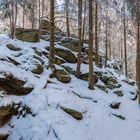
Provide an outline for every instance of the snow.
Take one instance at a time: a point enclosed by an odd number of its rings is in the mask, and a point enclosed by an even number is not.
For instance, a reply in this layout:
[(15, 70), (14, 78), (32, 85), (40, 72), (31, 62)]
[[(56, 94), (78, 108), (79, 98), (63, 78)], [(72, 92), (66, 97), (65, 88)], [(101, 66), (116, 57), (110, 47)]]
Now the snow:
[[(24, 119), (24, 117), (17, 118), (17, 116), (14, 116), (9, 123), (0, 129), (0, 134), (5, 133), (10, 133), (8, 140), (74, 140), (131, 140), (139, 140), (140, 134), (140, 108), (137, 103), (137, 101), (132, 101), (131, 99), (134, 95), (129, 94), (132, 90), (135, 94), (137, 90), (135, 86), (131, 86), (122, 81), (126, 78), (125, 77), (116, 73), (113, 69), (106, 68), (100, 69), (95, 66), (94, 69), (96, 71), (107, 72), (107, 75), (112, 75), (117, 78), (118, 81), (122, 86), (119, 88), (123, 91), (124, 95), (123, 97), (117, 97), (110, 89), (108, 94), (96, 87), (93, 91), (88, 89), (88, 83), (79, 79), (72, 75), (71, 74), (72, 81), (68, 84), (64, 84), (56, 80), (55, 78), (51, 79), (49, 78), (50, 70), (47, 69), (48, 61), (46, 57), (42, 56), (40, 57), (44, 62), (44, 72), (40, 75), (36, 75), (31, 72), (32, 67), (33, 68), (35, 60), (34, 55), (34, 47), (41, 51), (46, 51), (45, 47), (49, 46), (49, 42), (43, 41), (39, 43), (33, 43), (23, 42), (16, 39), (12, 40), (6, 35), (2, 35), (0, 38), (0, 58), (5, 58), (10, 57), (22, 64), (17, 66), (11, 63), (4, 61), (0, 61), (0, 72), (6, 72), (11, 73), (15, 76), (20, 79), (26, 80), (27, 82), (25, 86), (30, 86), (35, 88), (29, 95), (23, 96), (4, 95), (4, 98), (0, 98), (0, 105), (4, 105), (9, 104), (12, 102), (21, 102), (31, 108), (35, 115), (36, 116), (27, 115)], [(62, 110), (60, 106), (76, 110), (83, 113), (83, 119), (80, 121), (76, 120)], [(10, 43), (13, 44), (22, 50), (21, 51), (17, 52), (11, 51), (5, 45)], [(121, 102), (120, 108), (116, 110), (110, 108), (109, 105), (114, 101)], [(82, 63), (82, 73), (88, 73), (88, 65)], [(124, 116), (127, 119), (122, 120), (111, 114), (116, 114)], [(66, 63), (66, 65), (76, 70), (76, 64), (72, 64)], [(98, 83), (102, 85), (104, 84), (99, 79)], [(47, 80), (49, 80), (53, 83), (48, 83), (46, 87)], [(57, 47), (61, 47), (66, 49), (58, 44)], [(18, 56), (19, 52), (22, 55)], [(0, 77), (3, 77), (2, 73)], [(9, 126), (15, 126), (12, 128)], [(81, 96), (82, 98), (78, 97)]]

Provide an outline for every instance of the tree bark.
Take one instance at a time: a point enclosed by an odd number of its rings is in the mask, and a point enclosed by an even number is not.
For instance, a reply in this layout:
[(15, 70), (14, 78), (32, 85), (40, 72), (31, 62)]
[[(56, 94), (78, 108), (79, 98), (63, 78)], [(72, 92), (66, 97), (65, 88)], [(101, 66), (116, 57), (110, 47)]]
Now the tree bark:
[(55, 1), (53, 0), (51, 0), (50, 3), (50, 41), (49, 56), (49, 67), (51, 68), (55, 68), (55, 54), (54, 39), (54, 5)]
[(68, 38), (70, 35), (70, 31), (69, 18), (69, 0), (66, 0), (66, 22), (67, 34)]
[(99, 58), (97, 57), (99, 56), (98, 53), (98, 4), (96, 1), (95, 6), (95, 53), (96, 61), (95, 62), (98, 67)]
[(125, 75), (127, 78), (128, 73), (127, 68), (127, 45), (126, 32), (126, 23), (125, 10), (125, 1), (124, 4), (124, 17), (123, 21), (124, 29), (124, 57), (125, 61), (124, 59), (125, 63)]
[(89, 89), (94, 90), (94, 86), (95, 82), (94, 84), (93, 69), (93, 0), (89, 0), (89, 53), (88, 51), (89, 55), (89, 75), (88, 80), (89, 84), (88, 82), (89, 86), (88, 85)]
[(107, 66), (108, 54), (108, 18), (107, 20), (108, 12), (108, 8), (106, 11), (106, 38), (105, 49), (106, 47), (105, 51), (106, 49), (105, 58), (105, 68)]
[(85, 34), (85, 30), (86, 18), (86, 11), (87, 9), (86, 0), (85, 0), (84, 7), (84, 13), (83, 22), (82, 29), (83, 27), (82, 34), (82, 48), (83, 50), (83, 46)]
[(138, 89), (138, 93), (139, 97), (138, 100), (138, 104), (140, 104), (140, 16), (139, 11), (140, 13), (139, 4), (139, 0), (137, 0), (137, 52), (136, 67), (137, 81)]
[(81, 63), (81, 51), (82, 47), (81, 49), (82, 43), (81, 44), (82, 40), (82, 37), (81, 39), (82, 35), (82, 0), (78, 0), (78, 59), (77, 63), (76, 76), (79, 77), (80, 77), (80, 73)]

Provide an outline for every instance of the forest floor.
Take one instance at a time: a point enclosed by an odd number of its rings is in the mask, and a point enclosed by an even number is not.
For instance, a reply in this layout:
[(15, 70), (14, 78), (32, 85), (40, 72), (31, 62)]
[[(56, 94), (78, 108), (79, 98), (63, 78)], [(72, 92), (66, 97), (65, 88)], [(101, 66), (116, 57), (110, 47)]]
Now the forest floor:
[[(4, 125), (0, 128), (0, 135), (9, 135), (7, 140), (80, 140), (139, 140), (140, 136), (140, 107), (137, 102), (137, 88), (133, 81), (129, 80), (124, 76), (120, 74), (114, 69), (112, 67), (116, 61), (114, 60), (107, 62), (111, 66), (103, 69), (94, 66), (94, 72), (101, 74), (95, 87), (95, 90), (88, 90), (88, 81), (80, 80), (70, 73), (71, 81), (68, 83), (63, 83), (54, 78), (50, 78), (51, 71), (48, 68), (48, 59), (43, 53), (48, 51), (45, 48), (49, 46), (49, 42), (45, 41), (41, 41), (40, 43), (33, 43), (23, 42), (15, 39), (13, 40), (5, 35), (0, 35), (0, 85), (5, 80), (7, 75), (11, 75), (20, 80), (26, 81), (24, 87), (34, 88), (29, 94), (20, 96), (17, 93), (7, 94), (2, 90), (0, 93), (0, 107), (6, 107), (15, 105), (19, 105), (18, 110), (18, 115), (13, 115), (9, 122)], [(60, 65), (56, 65), (56, 69), (64, 69), (63, 66), (68, 67), (75, 71), (76, 67), (76, 63), (65, 63)], [(36, 74), (33, 71), (34, 68), (40, 65), (43, 67), (42, 73)], [(82, 64), (81, 71), (83, 74), (88, 73), (88, 64)], [(111, 79), (110, 82), (110, 86), (105, 83), (105, 78)], [(8, 49), (7, 44), (12, 44), (16, 47)], [(57, 48), (67, 49), (59, 45), (56, 45)]]

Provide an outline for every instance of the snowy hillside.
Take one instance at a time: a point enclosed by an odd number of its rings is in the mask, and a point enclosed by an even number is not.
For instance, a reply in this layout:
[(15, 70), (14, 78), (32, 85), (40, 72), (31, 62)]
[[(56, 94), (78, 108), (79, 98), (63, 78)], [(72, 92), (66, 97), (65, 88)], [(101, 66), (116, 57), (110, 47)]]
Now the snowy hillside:
[[(51, 72), (48, 68), (48, 50), (49, 42), (43, 40), (39, 43), (29, 43), (10, 39), (8, 36), (4, 35), (0, 37), (0, 87), (2, 87), (0, 93), (0, 139), (17, 140), (92, 140), (139, 140), (140, 136), (140, 109), (137, 103), (137, 89), (135, 83), (131, 80), (129, 80), (119, 73), (121, 70), (119, 62), (113, 60), (108, 62), (108, 67), (102, 69), (94, 66), (94, 71), (96, 75), (96, 82), (95, 90), (89, 90), (87, 81), (88, 64), (84, 63), (82, 65), (82, 70), (81, 79), (76, 78), (73, 74), (74, 74), (76, 67), (75, 58), (77, 52), (72, 52), (68, 49), (57, 44), (56, 47), (57, 48), (70, 53), (71, 57), (71, 62), (63, 57), (57, 56), (58, 62), (59, 62), (56, 68), (62, 71), (62, 75), (50, 76)], [(63, 71), (64, 67), (68, 71)]]

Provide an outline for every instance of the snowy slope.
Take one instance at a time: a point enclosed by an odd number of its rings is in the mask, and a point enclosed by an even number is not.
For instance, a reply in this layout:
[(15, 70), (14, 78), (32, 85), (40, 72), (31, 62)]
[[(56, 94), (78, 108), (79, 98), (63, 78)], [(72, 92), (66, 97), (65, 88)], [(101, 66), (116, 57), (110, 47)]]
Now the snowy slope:
[[(87, 89), (88, 85), (87, 82), (76, 78), (75, 76), (71, 75), (72, 81), (68, 84), (64, 84), (58, 81), (54, 78), (50, 79), (49, 76), (51, 71), (47, 69), (48, 59), (44, 56), (39, 56), (44, 62), (43, 66), (45, 71), (40, 75), (36, 75), (31, 72), (31, 70), (34, 66), (37, 60), (33, 56), (35, 55), (33, 47), (41, 52), (46, 51), (45, 47), (49, 45), (49, 43), (44, 41), (35, 44), (31, 43), (24, 42), (16, 40), (12, 40), (8, 37), (3, 35), (4, 36), (0, 36), (0, 58), (4, 58), (11, 57), (21, 64), (17, 66), (9, 62), (0, 60), (0, 72), (6, 72), (11, 73), (20, 79), (26, 79), (28, 86), (34, 87), (34, 90), (29, 94), (25, 96), (4, 95), (4, 97), (0, 99), (0, 106), (8, 104), (12, 102), (22, 102), (22, 104), (28, 105), (32, 110), (35, 116), (30, 115), (30, 114), (25, 117), (21, 117), (13, 116), (10, 122), (6, 125), (0, 129), (0, 134), (5, 133), (10, 133), (8, 140), (76, 140), (134, 140), (139, 140), (140, 136), (140, 108), (137, 103), (138, 102), (131, 99), (135, 96), (129, 93), (134, 92), (136, 96), (136, 86), (131, 86), (121, 80), (125, 77), (117, 74), (114, 70), (110, 68), (102, 69), (95, 67), (95, 71), (101, 71), (107, 73), (107, 75), (112, 74), (122, 86), (120, 88), (123, 92), (125, 96), (119, 97), (113, 93), (113, 90), (108, 89), (108, 93), (96, 87), (94, 91)], [(60, 106), (76, 110), (83, 114), (83, 120), (77, 120), (62, 110)], [(15, 52), (10, 50), (5, 46), (10, 43), (11, 43), (22, 50)], [(119, 109), (113, 109), (109, 106), (113, 101), (121, 103)], [(82, 63), (82, 72), (88, 72), (88, 65)], [(75, 69), (76, 68), (76, 64), (65, 63), (67, 64), (63, 64)], [(124, 120), (121, 119), (112, 114), (120, 115), (126, 118)], [(48, 79), (51, 83), (46, 84)], [(103, 84), (99, 79), (98, 83)]]

